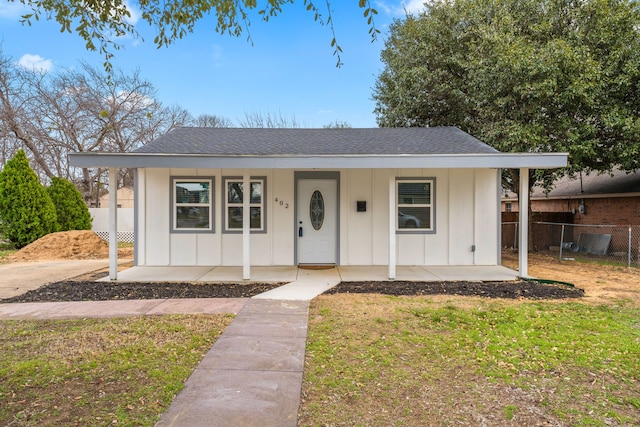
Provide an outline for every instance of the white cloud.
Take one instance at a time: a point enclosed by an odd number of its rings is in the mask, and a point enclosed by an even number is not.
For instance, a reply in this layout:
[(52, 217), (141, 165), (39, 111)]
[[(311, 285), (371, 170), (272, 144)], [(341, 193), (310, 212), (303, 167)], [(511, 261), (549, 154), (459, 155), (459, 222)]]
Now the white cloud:
[(141, 16), (140, 10), (129, 2), (125, 0), (123, 3), (126, 8), (129, 12), (131, 16), (125, 20), (130, 24), (132, 25), (136, 25), (139, 20)]
[(404, 9), (410, 14), (413, 14), (421, 12), (426, 9), (425, 8), (425, 0), (411, 0), (403, 4)]
[(45, 59), (39, 55), (25, 54), (18, 60), (17, 64), (22, 67), (29, 70), (45, 73), (50, 72), (53, 68), (53, 63), (50, 59)]
[(15, 19), (19, 18), (24, 15), (29, 13), (30, 9), (26, 6), (18, 2), (8, 2), (4, 0), (0, 0), (0, 18)]
[(395, 1), (379, 0), (375, 2), (376, 7), (387, 14), (393, 16), (405, 16), (408, 14), (416, 14), (425, 10), (425, 3), (428, 3), (428, 0), (409, 0)]

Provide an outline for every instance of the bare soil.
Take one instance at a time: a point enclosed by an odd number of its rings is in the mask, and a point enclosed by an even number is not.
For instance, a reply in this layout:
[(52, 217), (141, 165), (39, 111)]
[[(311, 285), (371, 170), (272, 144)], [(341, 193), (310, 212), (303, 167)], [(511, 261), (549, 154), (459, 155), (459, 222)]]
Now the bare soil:
[[(58, 260), (105, 259), (109, 257), (109, 248), (107, 242), (101, 239), (95, 232), (88, 230), (72, 230), (74, 231), (57, 232), (46, 235), (5, 258), (4, 262), (30, 262)], [(133, 258), (133, 247), (119, 249), (118, 254), (120, 258)]]
[[(574, 284), (578, 288), (584, 289), (585, 295), (582, 301), (597, 304), (606, 304), (624, 300), (630, 301), (640, 306), (640, 269), (633, 267), (629, 268), (620, 266), (602, 265), (595, 262), (591, 263), (567, 260), (560, 260), (556, 257), (543, 253), (530, 253), (529, 258), (529, 275), (542, 279), (550, 279)], [(518, 268), (518, 255), (514, 252), (503, 252), (503, 265), (514, 269)]]

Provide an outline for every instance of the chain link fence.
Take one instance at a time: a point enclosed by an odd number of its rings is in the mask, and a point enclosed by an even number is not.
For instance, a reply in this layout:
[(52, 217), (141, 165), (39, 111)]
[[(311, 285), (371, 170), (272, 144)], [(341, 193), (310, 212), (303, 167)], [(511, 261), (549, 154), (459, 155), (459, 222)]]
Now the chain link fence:
[[(547, 253), (560, 259), (571, 260), (569, 259), (603, 262), (630, 267), (640, 267), (640, 226), (623, 225), (591, 225), (544, 222), (532, 222), (530, 233), (530, 250)], [(517, 222), (502, 222), (502, 247), (508, 249), (517, 249), (519, 235)]]

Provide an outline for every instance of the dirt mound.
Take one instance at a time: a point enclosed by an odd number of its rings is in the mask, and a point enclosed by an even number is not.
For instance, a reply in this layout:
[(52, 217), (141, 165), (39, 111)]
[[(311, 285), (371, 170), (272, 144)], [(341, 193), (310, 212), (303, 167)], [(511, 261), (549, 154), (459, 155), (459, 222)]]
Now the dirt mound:
[[(6, 258), (8, 262), (20, 262), (54, 260), (65, 260), (100, 259), (109, 258), (109, 253), (108, 244), (92, 231), (88, 230), (75, 230), (48, 234), (26, 246), (17, 252)], [(119, 251), (119, 256), (127, 256), (127, 252), (132, 252), (132, 248), (127, 248), (128, 251)]]

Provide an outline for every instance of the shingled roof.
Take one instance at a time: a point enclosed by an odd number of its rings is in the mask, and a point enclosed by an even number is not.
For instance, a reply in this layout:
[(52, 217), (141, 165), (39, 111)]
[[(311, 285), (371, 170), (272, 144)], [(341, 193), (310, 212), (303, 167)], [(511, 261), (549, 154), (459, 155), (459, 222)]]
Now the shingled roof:
[(292, 155), (377, 155), (462, 154), (492, 154), (498, 151), (456, 127), (408, 128), (344, 128), (340, 129), (260, 128), (206, 128), (184, 127), (175, 129), (133, 152), (135, 153), (164, 154), (195, 154), (229, 156), (248, 155), (275, 156)]
[(281, 169), (307, 169), (330, 168), (334, 169), (375, 168), (554, 168), (566, 166), (567, 153), (502, 153), (455, 127), (414, 128), (320, 129), (195, 128), (186, 127), (172, 130), (143, 147), (129, 153), (90, 152), (69, 154), (70, 165), (81, 167), (172, 168)]

